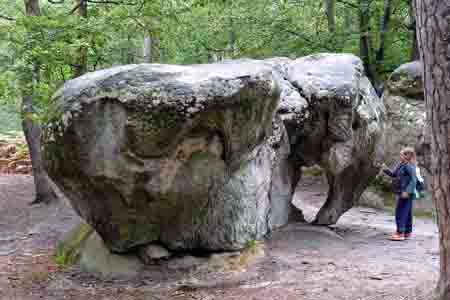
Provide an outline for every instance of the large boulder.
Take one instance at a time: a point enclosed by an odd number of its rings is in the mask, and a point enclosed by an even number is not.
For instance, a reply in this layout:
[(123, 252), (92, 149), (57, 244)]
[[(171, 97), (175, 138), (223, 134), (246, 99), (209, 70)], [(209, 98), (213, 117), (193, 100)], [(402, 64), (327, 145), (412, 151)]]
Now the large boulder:
[[(427, 186), (427, 190), (431, 191), (431, 127), (429, 121), (426, 116), (426, 110), (424, 96), (424, 87), (422, 77), (422, 65), (419, 61), (415, 61), (402, 65), (393, 72), (386, 82), (383, 97), (387, 112), (386, 129), (386, 140), (385, 144), (386, 152), (386, 160), (389, 165), (393, 167), (398, 162), (401, 149), (408, 146), (416, 149), (418, 161), (421, 170), (421, 174), (424, 178)], [(431, 194), (428, 192), (424, 199), (416, 202), (415, 209), (422, 210), (427, 212), (435, 210), (431, 199)], [(390, 178), (383, 178), (385, 182), (390, 182)]]
[(423, 87), (421, 62), (415, 61), (401, 66), (393, 72), (385, 84), (385, 90), (383, 96), (383, 100), (386, 107), (387, 114), (386, 131), (386, 160), (388, 164), (393, 165), (399, 158), (399, 153), (402, 148), (409, 146), (413, 147), (418, 145), (424, 134), (426, 120), (425, 111), (425, 105)]
[(325, 169), (329, 185), (329, 190), (326, 202), (317, 215), (314, 223), (322, 225), (335, 224), (341, 215), (357, 203), (362, 193), (379, 171), (379, 166), (383, 159), (383, 131), (385, 110), (383, 104), (366, 76), (360, 59), (355, 56), (347, 54), (320, 54), (301, 58), (279, 68), (287, 82), (281, 85), (284, 89), (278, 110), (278, 114), (283, 120), (290, 139), (291, 149), (290, 162), (295, 168), (294, 183), (301, 177), (301, 166), (311, 166), (317, 164)]
[(55, 110), (58, 116), (46, 128), (43, 140), (48, 173), (64, 192), (74, 208), (98, 233), (109, 249), (115, 252), (126, 252), (140, 246), (155, 242), (177, 251), (200, 249), (213, 251), (241, 249), (250, 241), (261, 238), (270, 230), (283, 225), (287, 222), (293, 190), (290, 177), (285, 168), (290, 151), (289, 140), (281, 120), (274, 117), (279, 100), (280, 89), (271, 66), (254, 60), (207, 65), (183, 66), (148, 64), (122, 66), (87, 74), (66, 83), (55, 96)]

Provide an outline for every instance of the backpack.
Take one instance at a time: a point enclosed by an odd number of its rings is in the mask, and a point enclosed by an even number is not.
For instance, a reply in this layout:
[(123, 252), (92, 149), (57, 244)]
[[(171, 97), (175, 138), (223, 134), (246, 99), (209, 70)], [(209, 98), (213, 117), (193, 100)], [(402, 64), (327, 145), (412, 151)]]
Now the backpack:
[(425, 191), (425, 185), (424, 181), (421, 181), (417, 179), (416, 188), (416, 190), (420, 193), (424, 191)]
[(417, 181), (416, 184), (416, 188), (417, 192), (421, 193), (424, 192), (426, 187), (425, 184), (423, 177), (421, 175), (420, 169), (417, 165), (416, 167), (416, 177)]

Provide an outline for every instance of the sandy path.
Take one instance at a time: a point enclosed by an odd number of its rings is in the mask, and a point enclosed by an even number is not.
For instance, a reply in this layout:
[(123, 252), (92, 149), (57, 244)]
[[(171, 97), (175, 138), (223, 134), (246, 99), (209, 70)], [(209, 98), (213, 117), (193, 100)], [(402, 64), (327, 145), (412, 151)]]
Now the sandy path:
[[(354, 208), (341, 218), (338, 224), (331, 228), (315, 227), (303, 224), (291, 224), (273, 234), (265, 243), (265, 255), (243, 271), (234, 273), (214, 273), (203, 271), (172, 271), (166, 266), (149, 268), (137, 279), (127, 281), (103, 280), (79, 272), (77, 268), (60, 271), (53, 262), (52, 257), (57, 240), (79, 221), (71, 209), (62, 205), (28, 207), (33, 195), (32, 178), (28, 176), (0, 176), (0, 299), (46, 299), (50, 300), (71, 299), (206, 299), (281, 299), (329, 300), (334, 299), (363, 300), (388, 299), (397, 300), (404, 299), (419, 300), (432, 289), (437, 278), (438, 268), (438, 244), (436, 226), (429, 219), (416, 219), (414, 238), (402, 244), (385, 240), (394, 228), (393, 217), (386, 212), (365, 208)], [(304, 179), (296, 196), (296, 204), (303, 209), (307, 218), (311, 219), (325, 198), (326, 187), (313, 180)], [(196, 282), (190, 289), (179, 289), (181, 283)]]

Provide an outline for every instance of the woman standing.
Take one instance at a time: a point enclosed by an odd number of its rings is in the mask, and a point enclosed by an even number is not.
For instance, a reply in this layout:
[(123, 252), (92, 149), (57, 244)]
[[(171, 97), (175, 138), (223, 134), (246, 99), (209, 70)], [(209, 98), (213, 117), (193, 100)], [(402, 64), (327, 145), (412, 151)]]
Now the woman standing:
[(416, 172), (416, 155), (413, 148), (408, 147), (403, 149), (400, 153), (400, 163), (393, 172), (385, 165), (383, 165), (383, 172), (387, 175), (393, 178), (393, 183), (394, 191), (397, 195), (397, 202), (395, 214), (397, 230), (390, 238), (391, 240), (398, 241), (402, 241), (410, 237), (412, 230), (412, 213), (413, 201), (416, 196), (415, 190), (417, 181)]

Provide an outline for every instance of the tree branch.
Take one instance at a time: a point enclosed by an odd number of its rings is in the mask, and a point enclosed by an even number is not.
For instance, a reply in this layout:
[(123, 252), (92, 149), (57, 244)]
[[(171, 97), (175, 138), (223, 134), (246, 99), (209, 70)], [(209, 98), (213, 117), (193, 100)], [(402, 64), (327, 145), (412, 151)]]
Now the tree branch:
[(360, 8), (357, 6), (359, 5), (354, 4), (344, 0), (337, 0), (337, 2), (356, 9)]
[(2, 19), (10, 21), (15, 21), (16, 19), (12, 17), (7, 16), (0, 14), (0, 19)]
[(74, 6), (69, 13), (69, 15), (70, 15), (76, 12), (81, 5), (82, 3), (82, 1), (80, 1), (77, 3), (78, 4)]
[(297, 32), (290, 30), (284, 30), (285, 32), (293, 35), (298, 37), (311, 44), (314, 45), (314, 44), (319, 47), (325, 49), (329, 51), (334, 51), (336, 50), (328, 46), (318, 42), (315, 42), (309, 38)]
[(107, 4), (124, 5), (128, 5), (133, 6), (138, 4), (137, 2), (133, 2), (129, 3), (124, 1), (104, 0), (87, 0), (85, 1), (89, 3), (100, 4)]

